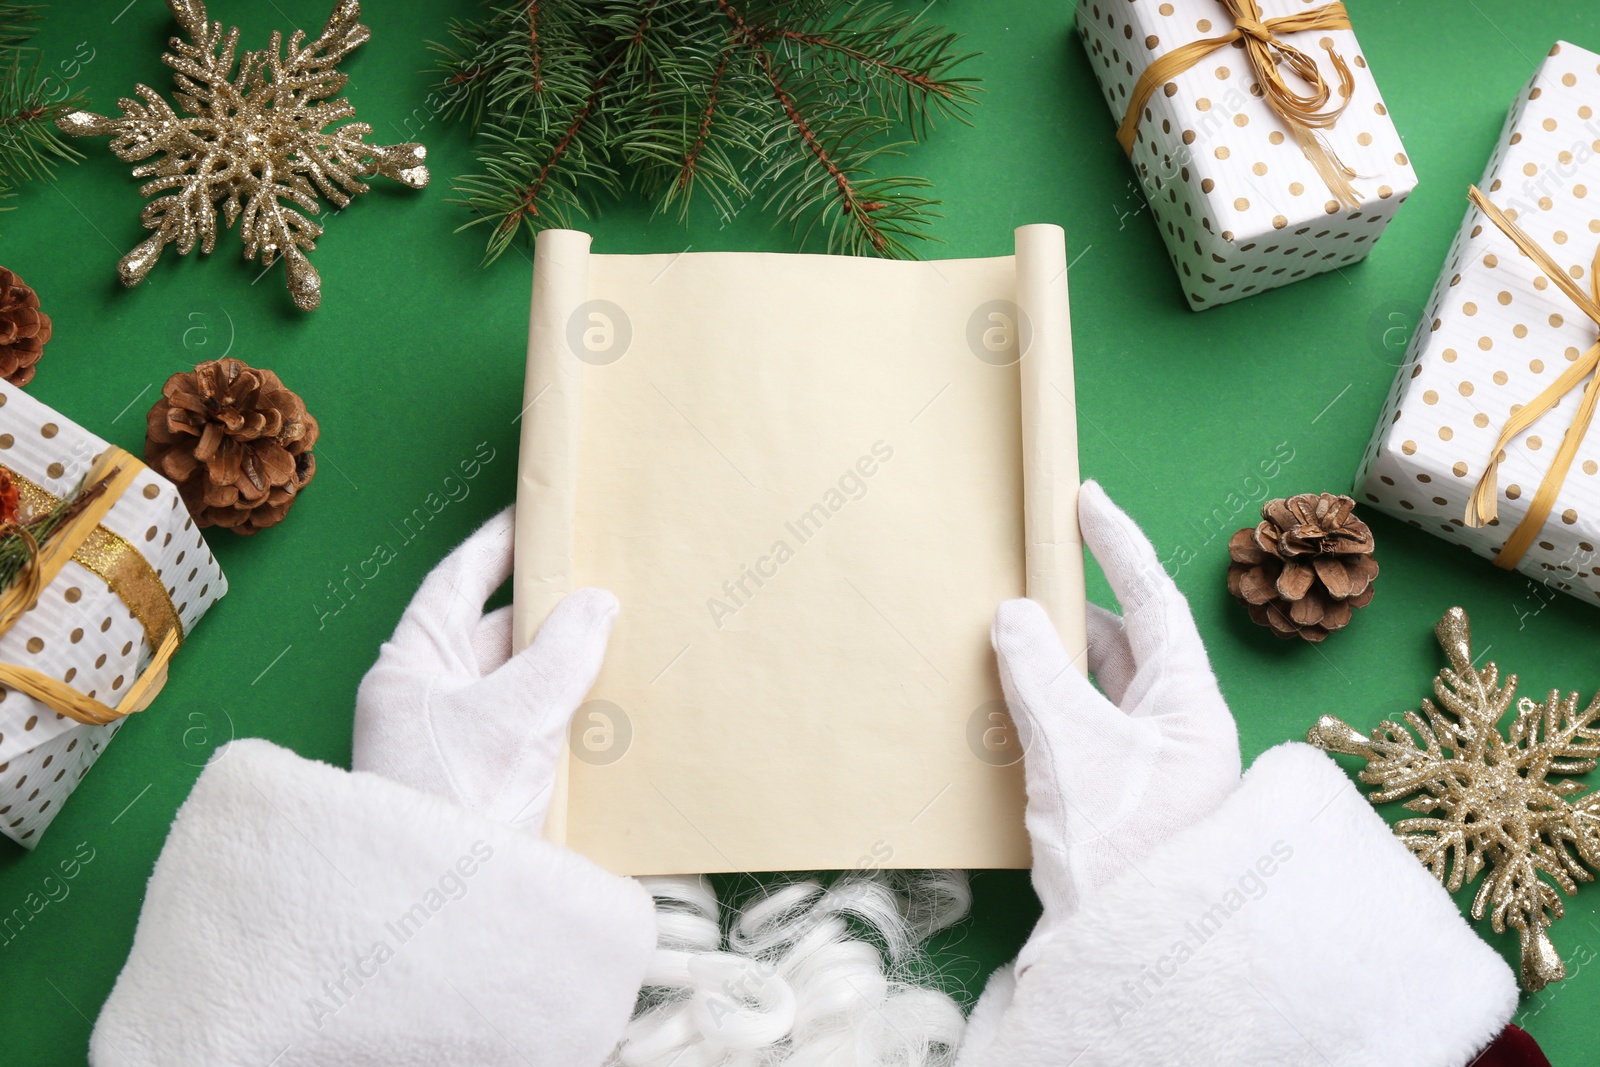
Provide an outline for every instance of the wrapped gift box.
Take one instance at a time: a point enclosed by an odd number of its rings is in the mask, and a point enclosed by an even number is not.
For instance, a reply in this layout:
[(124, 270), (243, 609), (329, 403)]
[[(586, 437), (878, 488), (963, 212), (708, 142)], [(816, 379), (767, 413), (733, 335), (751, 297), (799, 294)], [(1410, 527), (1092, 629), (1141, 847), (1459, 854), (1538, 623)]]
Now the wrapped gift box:
[[(1298, 143), (1294, 131), (1269, 104), (1243, 39), (1208, 51), (1193, 65), (1153, 88), (1133, 130), (1130, 157), (1193, 309), (1204, 310), (1364, 259), (1416, 184), (1416, 176), (1353, 31), (1332, 28), (1274, 32), (1274, 37), (1312, 59), (1338, 102), (1342, 95), (1339, 56), (1351, 78), (1351, 95), (1335, 126), (1320, 133), (1322, 141), (1355, 176), (1348, 179), (1354, 195), (1341, 200)], [(1076, 15), (1079, 32), (1116, 122), (1125, 123), (1145, 70), (1172, 51), (1232, 32), (1241, 0), (1168, 0), (1083, 0)], [(1262, 23), (1319, 10), (1299, 0), (1261, 0)], [(1287, 88), (1304, 93), (1307, 84), (1285, 73)]]
[[(1578, 410), (1581, 386), (1510, 443), (1496, 477), (1498, 517), (1492, 524), (1470, 528), (1465, 521), (1469, 500), (1492, 458), (1499, 435), (1514, 410), (1528, 404), (1591, 350), (1598, 327), (1482, 210), (1473, 205), (1462, 225), (1380, 419), (1356, 482), (1361, 499), (1418, 527), (1495, 558), (1526, 515)], [(1564, 42), (1557, 45), (1514, 105), (1481, 185), (1483, 194), (1554, 259), (1588, 293), (1600, 234), (1600, 124), (1600, 56)], [(1600, 429), (1586, 433), (1550, 513), (1515, 569), (1593, 603), (1600, 593)]]
[[(127, 456), (138, 471), (93, 532), (41, 592), (35, 605), (0, 637), (0, 663), (33, 669), (113, 708), (120, 703), (154, 656), (154, 647), (175, 622), (179, 639), (227, 589), (225, 578), (169, 481)], [(31, 849), (124, 719), (93, 726), (68, 717), (14, 687), (0, 686), (0, 833)], [(0, 463), (20, 488), (24, 509), (74, 495), (108, 444), (0, 379)]]

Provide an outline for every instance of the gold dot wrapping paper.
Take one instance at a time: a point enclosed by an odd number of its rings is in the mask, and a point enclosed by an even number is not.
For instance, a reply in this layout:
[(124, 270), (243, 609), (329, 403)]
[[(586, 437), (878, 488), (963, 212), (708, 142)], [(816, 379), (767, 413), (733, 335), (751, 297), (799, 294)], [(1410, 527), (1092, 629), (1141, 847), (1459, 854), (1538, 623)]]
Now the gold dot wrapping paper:
[[(1474, 529), (1465, 524), (1468, 502), (1490, 461), (1501, 429), (1517, 408), (1528, 404), (1595, 345), (1599, 329), (1480, 209), (1470, 206), (1385, 405), (1357, 479), (1357, 499), (1493, 559), (1527, 513), (1577, 412), (1583, 388), (1575, 388), (1540, 420), (1510, 442), (1496, 481), (1497, 520)], [(1514, 104), (1480, 189), (1587, 292), (1600, 232), (1600, 56), (1565, 42), (1557, 44)], [(1548, 518), (1515, 569), (1593, 604), (1600, 592), (1600, 424), (1585, 435)]]
[[(1347, 167), (1355, 201), (1344, 204), (1297, 142), (1295, 133), (1268, 103), (1243, 39), (1223, 46), (1154, 88), (1140, 116), (1129, 156), (1144, 197), (1166, 243), (1186, 299), (1195, 311), (1214, 307), (1364, 260), (1418, 181), (1353, 30), (1319, 29), (1277, 34), (1279, 41), (1307, 55), (1331, 90), (1333, 107), (1343, 99), (1340, 59), (1350, 75), (1350, 96), (1333, 127), (1315, 131), (1323, 146)], [(1077, 11), (1077, 28), (1116, 123), (1123, 123), (1141, 75), (1153, 62), (1179, 48), (1233, 31), (1236, 15), (1219, 0), (1083, 0)], [(1263, 21), (1306, 14), (1320, 6), (1293, 0), (1265, 0), (1259, 4)], [(1279, 70), (1290, 89), (1302, 93), (1308, 86), (1285, 68)]]
[[(226, 580), (171, 483), (155, 472), (142, 468), (99, 524), (100, 528), (42, 591), (35, 606), (0, 637), (0, 663), (35, 669), (115, 708), (153, 657), (147, 625), (157, 613), (174, 613), (184, 635), (227, 589)], [(0, 833), (31, 849), (126, 718), (104, 725), (86, 725), (63, 715), (21, 691), (0, 684)], [(23, 480), (23, 506), (41, 493), (57, 498), (72, 496), (107, 443), (19, 389), (0, 380), (0, 463)], [(101, 572), (145, 577), (145, 584), (113, 589)], [(111, 564), (126, 553), (130, 545), (144, 563), (127, 558), (117, 570)], [(153, 706), (138, 715), (162, 714), (159, 695)], [(181, 649), (171, 669), (181, 670)]]

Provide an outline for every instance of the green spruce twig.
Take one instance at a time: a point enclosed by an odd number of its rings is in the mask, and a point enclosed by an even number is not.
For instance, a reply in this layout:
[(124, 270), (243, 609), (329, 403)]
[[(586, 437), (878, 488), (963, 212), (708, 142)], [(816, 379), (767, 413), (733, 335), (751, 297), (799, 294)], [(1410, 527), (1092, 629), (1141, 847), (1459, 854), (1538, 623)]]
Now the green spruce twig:
[[(32, 560), (38, 546), (43, 546), (53, 533), (68, 522), (105, 491), (105, 479), (87, 487), (80, 484), (72, 495), (55, 501), (50, 508), (39, 514), (23, 516), (17, 522), (0, 524), (0, 593), (8, 589)], [(35, 543), (30, 546), (23, 534), (24, 529)]]
[(458, 178), (455, 188), (475, 216), (466, 226), (489, 226), (487, 258), (493, 261), (517, 235), (569, 224), (604, 198), (631, 188), (682, 218), (698, 190), (728, 219), (754, 204), (805, 238), (820, 231), (832, 252), (907, 257), (938, 215), (926, 180), (884, 170), (909, 145), (926, 138), (939, 118), (964, 119), (977, 91), (976, 80), (957, 71), (968, 58), (955, 33), (921, 22), (922, 6), (843, 0), (525, 0), (490, 7), (480, 19), (453, 24), (451, 45), (440, 45), (442, 115), (471, 125), (478, 135), (479, 172)]
[(53, 76), (41, 76), (40, 54), (30, 45), (43, 9), (38, 6), (0, 3), (0, 200), (13, 196), (17, 187), (25, 181), (52, 177), (56, 164), (79, 160), (83, 156), (64, 142), (54, 124), (57, 116), (85, 104), (81, 94), (71, 92), (67, 81)]

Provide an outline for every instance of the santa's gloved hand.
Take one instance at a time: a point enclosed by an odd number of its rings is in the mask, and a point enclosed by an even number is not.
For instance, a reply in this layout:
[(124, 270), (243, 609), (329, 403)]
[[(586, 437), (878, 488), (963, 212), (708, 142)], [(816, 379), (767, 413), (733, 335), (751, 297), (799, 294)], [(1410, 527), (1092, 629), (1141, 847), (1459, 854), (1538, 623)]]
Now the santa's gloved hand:
[(1142, 532), (1091, 480), (1079, 492), (1082, 538), (1102, 567), (1123, 610), (1122, 617), (1091, 603), (1088, 607), (1088, 665), (1099, 690), (1071, 662), (1043, 608), (1029, 599), (1007, 601), (997, 611), (992, 633), (1004, 692), (1026, 755), (1027, 825), (1033, 845), (1033, 883), (1044, 913), (1016, 963), (1024, 972), (1053, 932), (1091, 893), (1143, 858), (1156, 844), (1210, 812), (1237, 787), (1240, 771), (1237, 729), (1217, 685), (1187, 604)]
[(537, 831), (542, 826), (558, 757), (571, 717), (598, 675), (618, 604), (610, 592), (586, 587), (570, 594), (555, 608), (529, 647), (512, 657), (510, 607), (484, 615), (485, 600), (512, 574), (513, 514), (509, 507), (473, 534), (429, 574), (359, 688), (356, 707), (353, 766), (442, 797), (497, 820)]
[(511, 657), (508, 614), (483, 615), (484, 600), (510, 572), (512, 523), (509, 509), (478, 531), (429, 575), (359, 691), (355, 735), (355, 773), (316, 764), (260, 741), (239, 741), (217, 753), (178, 816), (148, 886), (130, 958), (96, 1025), (89, 1061), (96, 1067), (206, 1067), (217, 1062), (298, 1065), (450, 1064), (596, 1067), (616, 1045), (631, 1012), (656, 943), (654, 909), (643, 887), (520, 828), (541, 823), (568, 721), (599, 669), (617, 602), (605, 591), (581, 589), (560, 603), (526, 652)]
[(1305, 744), (1285, 744), (1262, 755), (1240, 782), (1236, 729), (1217, 688), (1188, 608), (1139, 529), (1092, 483), (1084, 484), (1079, 507), (1084, 540), (1101, 563), (1126, 614), (1122, 622), (1091, 605), (1089, 666), (1107, 696), (1076, 674), (1041, 608), (1027, 601), (1008, 602), (996, 614), (994, 641), (1007, 700), (1023, 741), (1035, 883), (1045, 911), (1016, 966), (996, 972), (971, 1016), (959, 1067), (1057, 1067), (1072, 1063), (1109, 1067), (1192, 1062), (1329, 1067), (1401, 1062), (1416, 1067), (1463, 1067), (1499, 1033), (1516, 1007), (1516, 983), (1504, 961), (1472, 932), (1443, 888), (1398, 840), (1331, 758)]

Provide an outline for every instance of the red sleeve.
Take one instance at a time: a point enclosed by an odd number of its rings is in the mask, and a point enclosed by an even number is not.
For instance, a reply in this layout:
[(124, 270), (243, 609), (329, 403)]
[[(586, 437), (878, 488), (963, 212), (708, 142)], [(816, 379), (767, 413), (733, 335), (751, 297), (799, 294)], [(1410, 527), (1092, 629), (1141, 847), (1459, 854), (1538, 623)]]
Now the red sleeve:
[(1534, 1039), (1526, 1032), (1514, 1025), (1508, 1025), (1501, 1033), (1472, 1063), (1471, 1067), (1552, 1067)]

